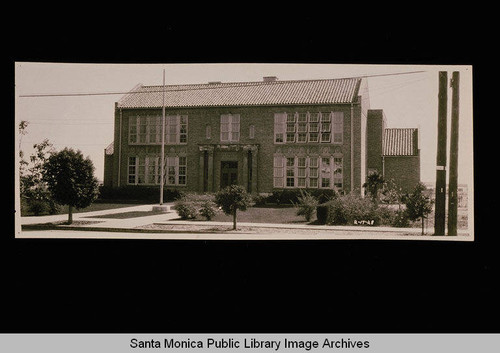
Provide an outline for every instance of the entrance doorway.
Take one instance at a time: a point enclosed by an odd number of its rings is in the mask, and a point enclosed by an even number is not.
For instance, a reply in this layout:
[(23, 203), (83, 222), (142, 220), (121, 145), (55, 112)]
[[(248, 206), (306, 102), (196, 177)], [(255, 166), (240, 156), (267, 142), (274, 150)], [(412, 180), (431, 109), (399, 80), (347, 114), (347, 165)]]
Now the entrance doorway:
[(222, 189), (230, 185), (237, 184), (238, 180), (237, 181), (238, 171), (238, 162), (236, 161), (222, 161), (221, 164), (221, 171), (220, 188)]

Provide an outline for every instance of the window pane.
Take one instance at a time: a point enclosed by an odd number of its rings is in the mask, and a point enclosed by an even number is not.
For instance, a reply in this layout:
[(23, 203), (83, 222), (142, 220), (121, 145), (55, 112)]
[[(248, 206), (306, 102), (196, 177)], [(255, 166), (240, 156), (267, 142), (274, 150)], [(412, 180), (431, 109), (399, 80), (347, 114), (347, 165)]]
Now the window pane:
[(293, 157), (288, 157), (287, 160), (287, 166), (294, 166), (295, 162), (295, 158)]

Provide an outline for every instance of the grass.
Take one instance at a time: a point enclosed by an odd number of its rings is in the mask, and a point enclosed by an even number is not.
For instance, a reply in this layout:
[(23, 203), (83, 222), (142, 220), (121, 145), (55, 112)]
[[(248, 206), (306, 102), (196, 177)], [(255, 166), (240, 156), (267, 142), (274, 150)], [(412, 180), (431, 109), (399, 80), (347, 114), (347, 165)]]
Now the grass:
[(97, 218), (116, 219), (125, 219), (150, 216), (156, 215), (165, 214), (165, 212), (159, 211), (128, 211), (130, 212), (125, 212), (108, 214), (96, 216), (92, 216), (86, 217), (84, 218)]
[[(245, 211), (238, 211), (237, 216), (237, 222), (271, 223), (306, 224), (305, 217), (296, 215), (296, 209), (292, 206), (278, 206), (268, 207), (264, 206), (262, 207), (253, 207), (249, 208)], [(232, 215), (225, 215), (221, 210), (211, 221), (224, 222), (232, 222)]]
[[(97, 211), (113, 209), (132, 206), (136, 206), (136, 203), (129, 203), (131, 204), (124, 203), (100, 202), (96, 202), (88, 207), (80, 209), (73, 208), (73, 213), (79, 213)], [(59, 210), (56, 214), (68, 214), (68, 206), (61, 206)], [(21, 212), (21, 216), (25, 217), (26, 216), (35, 216), (31, 213), (26, 210), (26, 209), (22, 207)], [(48, 215), (48, 213), (44, 213), (46, 214), (41, 215)]]

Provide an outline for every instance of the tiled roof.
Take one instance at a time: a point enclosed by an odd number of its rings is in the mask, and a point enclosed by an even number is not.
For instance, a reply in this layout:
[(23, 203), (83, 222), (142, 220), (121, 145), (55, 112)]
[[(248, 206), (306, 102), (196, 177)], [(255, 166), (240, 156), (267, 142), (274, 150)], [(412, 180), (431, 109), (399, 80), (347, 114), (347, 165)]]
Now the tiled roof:
[(414, 128), (388, 128), (384, 130), (383, 149), (383, 156), (411, 156), (418, 155), (418, 129)]
[[(295, 104), (338, 104), (355, 102), (358, 94), (361, 78), (347, 78), (343, 79), (335, 79), (257, 82), (240, 82), (179, 85), (171, 85), (165, 86), (165, 104), (166, 108), (181, 107), (205, 107), (238, 106), (278, 105)], [(158, 108), (163, 106), (163, 86), (145, 86), (139, 85), (122, 97), (118, 103), (119, 108)]]

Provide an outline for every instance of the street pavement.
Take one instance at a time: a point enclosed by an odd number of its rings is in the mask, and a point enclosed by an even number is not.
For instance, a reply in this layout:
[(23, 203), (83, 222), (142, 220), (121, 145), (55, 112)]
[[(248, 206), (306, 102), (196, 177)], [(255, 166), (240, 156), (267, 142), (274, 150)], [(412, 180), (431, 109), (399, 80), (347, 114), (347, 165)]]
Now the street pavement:
[[(178, 220), (179, 216), (172, 208), (173, 204), (164, 204), (170, 209), (167, 213), (127, 218), (101, 218), (106, 215), (128, 212), (141, 211), (151, 211), (154, 205), (150, 204), (98, 211), (77, 213), (73, 213), (74, 226), (59, 226), (57, 230), (29, 229), (16, 231), (16, 238), (74, 238), (97, 239), (193, 239), (208, 240), (212, 239), (227, 240), (236, 240), (333, 239), (390, 239), (413, 240), (443, 240), (472, 241), (474, 237), (461, 229), (456, 237), (443, 236), (421, 235), (421, 228), (407, 228), (356, 226), (338, 226), (295, 224), (259, 223), (238, 222), (239, 230), (235, 231), (230, 230), (205, 232), (198, 232), (140, 229), (152, 224), (164, 226), (184, 226), (194, 224), (198, 226), (223, 226), (232, 227), (232, 222), (211, 222)], [(67, 221), (67, 214), (58, 215), (31, 217), (19, 217), (20, 225), (31, 225)], [(427, 229), (428, 234), (433, 229)]]

